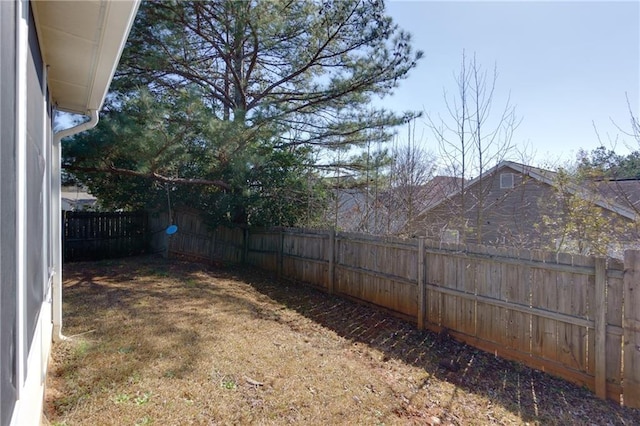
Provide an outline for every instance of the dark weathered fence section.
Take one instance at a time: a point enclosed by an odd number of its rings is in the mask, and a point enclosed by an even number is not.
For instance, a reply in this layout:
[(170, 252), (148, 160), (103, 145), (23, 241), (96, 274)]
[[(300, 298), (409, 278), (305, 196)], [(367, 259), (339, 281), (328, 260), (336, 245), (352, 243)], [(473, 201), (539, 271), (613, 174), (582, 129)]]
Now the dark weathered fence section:
[(167, 249), (169, 255), (180, 255), (202, 260), (242, 262), (275, 272), (281, 277), (311, 284), (330, 293), (376, 305), (416, 323), (418, 327), (439, 331), (445, 329), (454, 337), (476, 347), (588, 387), (602, 398), (609, 398), (630, 407), (640, 408), (640, 251), (626, 251), (624, 262), (611, 258), (603, 258), (539, 251), (522, 251), (473, 245), (443, 244), (422, 239), (400, 239), (314, 230), (290, 229), (251, 230), (219, 228), (213, 231), (206, 228), (195, 212), (181, 212), (175, 217), (181, 231), (169, 238)]
[(135, 255), (143, 253), (148, 250), (148, 221), (146, 212), (77, 212), (65, 211), (63, 215), (62, 233), (63, 245), (63, 260), (66, 262), (92, 260), (97, 260)]

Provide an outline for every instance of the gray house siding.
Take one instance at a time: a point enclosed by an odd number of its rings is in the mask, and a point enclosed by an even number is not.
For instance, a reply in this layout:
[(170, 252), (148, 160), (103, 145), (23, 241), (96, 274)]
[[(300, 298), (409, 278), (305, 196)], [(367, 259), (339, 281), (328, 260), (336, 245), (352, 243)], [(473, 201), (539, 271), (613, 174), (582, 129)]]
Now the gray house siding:
[(16, 253), (15, 249), (16, 235), (16, 106), (16, 47), (15, 26), (17, 9), (14, 2), (0, 1), (0, 183), (0, 255), (0, 425), (7, 425), (11, 419), (17, 394), (17, 352), (16, 348), (17, 326), (17, 305)]
[(25, 296), (26, 330), (27, 334), (25, 355), (29, 353), (34, 336), (41, 306), (44, 300), (48, 277), (45, 271), (47, 248), (45, 242), (48, 235), (45, 231), (44, 215), (46, 196), (45, 182), (50, 170), (46, 147), (50, 142), (48, 135), (51, 133), (48, 102), (46, 102), (43, 63), (34, 23), (31, 16), (29, 28), (29, 51), (27, 65), (27, 116), (26, 177), (25, 193), (26, 207), (26, 235), (25, 248), (26, 278), (27, 290)]

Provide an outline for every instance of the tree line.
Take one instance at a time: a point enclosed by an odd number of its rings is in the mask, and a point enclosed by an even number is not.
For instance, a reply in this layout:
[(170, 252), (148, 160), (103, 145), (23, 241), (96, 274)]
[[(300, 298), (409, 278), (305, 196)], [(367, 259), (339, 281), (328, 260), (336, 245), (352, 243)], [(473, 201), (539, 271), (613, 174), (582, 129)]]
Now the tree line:
[[(328, 226), (364, 232), (412, 235), (412, 220), (429, 204), (423, 188), (438, 174), (457, 178), (449, 182), (464, 198), (451, 217), (465, 222), (465, 211), (484, 202), (488, 192), (475, 193), (473, 199), (465, 199), (465, 186), (471, 177), (480, 177), (503, 159), (526, 158), (512, 138), (521, 120), (509, 97), (502, 106), (495, 103), (497, 68), (485, 69), (473, 55), (463, 54), (453, 93), (444, 96), (447, 116), (424, 116), (416, 111), (397, 113), (374, 106), (374, 100), (388, 97), (419, 63), (424, 53), (413, 48), (410, 34), (400, 29), (386, 13), (383, 0), (271, 1), (248, 1), (170, 2), (151, 0), (142, 3), (117, 71), (99, 124), (94, 130), (78, 135), (63, 145), (63, 167), (66, 177), (87, 187), (105, 209), (162, 210), (188, 205), (204, 212), (211, 225), (236, 224), (259, 226)], [(562, 172), (563, 180), (640, 178), (640, 150), (622, 156), (603, 146), (590, 152), (581, 151), (576, 163)], [(426, 149), (422, 135), (415, 135), (417, 120), (425, 120), (435, 149)], [(478, 209), (472, 225), (459, 228), (482, 236), (483, 209)], [(638, 121), (630, 107), (631, 130), (626, 133), (640, 145)], [(397, 130), (407, 131), (402, 144), (398, 143)], [(572, 204), (558, 196), (565, 209)]]

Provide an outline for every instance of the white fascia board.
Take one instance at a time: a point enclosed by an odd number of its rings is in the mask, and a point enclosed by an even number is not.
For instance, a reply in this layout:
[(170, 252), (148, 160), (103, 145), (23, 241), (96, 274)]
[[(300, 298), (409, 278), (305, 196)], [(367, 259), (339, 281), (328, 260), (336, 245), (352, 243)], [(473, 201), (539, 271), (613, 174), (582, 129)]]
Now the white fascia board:
[(101, 38), (98, 48), (97, 62), (95, 65), (94, 76), (90, 90), (85, 114), (91, 110), (99, 111), (102, 107), (110, 85), (120, 60), (121, 55), (129, 34), (134, 22), (139, 5), (139, 0), (135, 1), (110, 1), (107, 6), (106, 10)]

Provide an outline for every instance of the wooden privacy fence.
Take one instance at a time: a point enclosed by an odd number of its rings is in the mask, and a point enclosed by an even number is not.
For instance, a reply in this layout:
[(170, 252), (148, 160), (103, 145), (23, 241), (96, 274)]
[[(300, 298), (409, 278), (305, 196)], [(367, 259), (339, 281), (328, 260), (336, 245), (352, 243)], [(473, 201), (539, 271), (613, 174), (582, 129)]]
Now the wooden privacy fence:
[(588, 387), (602, 398), (609, 398), (630, 407), (640, 408), (640, 251), (627, 251), (624, 262), (611, 258), (601, 258), (531, 250), (500, 249), (474, 245), (448, 245), (421, 239), (406, 240), (326, 231), (291, 229), (251, 230), (219, 228), (213, 232), (206, 230), (195, 213), (178, 214), (179, 232), (170, 238), (168, 253), (213, 261), (220, 260), (242, 262), (275, 272), (283, 278), (306, 282), (331, 293), (376, 305), (416, 323), (418, 327), (439, 331), (445, 329), (454, 337), (476, 347)]
[(62, 218), (63, 258), (64, 262), (90, 260), (97, 260), (135, 255), (145, 252), (148, 247), (147, 216), (146, 212), (85, 212), (63, 211)]

